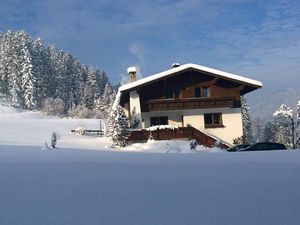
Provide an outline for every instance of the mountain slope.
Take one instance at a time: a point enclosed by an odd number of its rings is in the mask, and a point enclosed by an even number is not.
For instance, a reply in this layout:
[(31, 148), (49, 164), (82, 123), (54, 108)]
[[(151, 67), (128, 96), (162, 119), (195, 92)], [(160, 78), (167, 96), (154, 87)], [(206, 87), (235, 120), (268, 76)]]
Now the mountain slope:
[(249, 98), (249, 103), (253, 117), (259, 117), (265, 119), (271, 118), (273, 113), (278, 109), (281, 104), (285, 104), (291, 108), (295, 111), (296, 111), (296, 105), (297, 103), (300, 99), (300, 89), (292, 88), (290, 89), (282, 90), (274, 93), (265, 97), (257, 97), (250, 99)]

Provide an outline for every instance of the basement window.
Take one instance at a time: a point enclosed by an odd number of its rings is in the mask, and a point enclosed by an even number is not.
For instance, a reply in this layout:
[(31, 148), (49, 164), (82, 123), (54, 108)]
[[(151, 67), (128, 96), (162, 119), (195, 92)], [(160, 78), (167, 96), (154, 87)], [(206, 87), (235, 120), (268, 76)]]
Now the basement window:
[(222, 120), (222, 113), (207, 113), (209, 114), (204, 114), (205, 129), (206, 128), (217, 128), (224, 127)]
[(150, 124), (151, 126), (162, 125), (168, 125), (168, 117), (150, 117)]

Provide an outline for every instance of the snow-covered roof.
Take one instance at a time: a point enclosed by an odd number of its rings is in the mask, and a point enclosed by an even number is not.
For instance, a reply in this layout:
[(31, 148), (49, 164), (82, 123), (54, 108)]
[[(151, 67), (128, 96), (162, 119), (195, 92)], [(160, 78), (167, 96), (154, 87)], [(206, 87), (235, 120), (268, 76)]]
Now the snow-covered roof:
[(189, 69), (194, 69), (200, 71), (209, 73), (221, 78), (227, 79), (246, 84), (258, 88), (262, 87), (262, 83), (259, 81), (234, 74), (211, 68), (189, 63), (189, 64), (180, 65), (180, 66), (152, 75), (142, 79), (123, 85), (119, 87), (119, 91), (121, 92), (135, 88), (146, 84), (153, 81), (158, 80), (176, 73)]

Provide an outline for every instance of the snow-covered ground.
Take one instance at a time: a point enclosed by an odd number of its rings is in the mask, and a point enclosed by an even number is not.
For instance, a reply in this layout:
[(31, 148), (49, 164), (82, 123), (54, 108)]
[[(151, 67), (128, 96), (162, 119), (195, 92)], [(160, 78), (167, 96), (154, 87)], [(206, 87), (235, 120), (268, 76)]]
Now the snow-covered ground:
[[(82, 126), (88, 129), (100, 129), (100, 120), (94, 119), (74, 119), (50, 117), (42, 114), (41, 112), (32, 112), (16, 109), (0, 103), (0, 125), (1, 131), (0, 140), (0, 144), (9, 145), (14, 145), (39, 146), (43, 149), (46, 141), (49, 145), (52, 132), (56, 132), (59, 136), (57, 147), (62, 148), (98, 150), (104, 150), (117, 151), (115, 149), (110, 148), (111, 144), (108, 138), (92, 136), (81, 136), (70, 132), (71, 130)], [(147, 143), (141, 143), (130, 145), (121, 150), (124, 151), (137, 151), (163, 153), (194, 153), (197, 151), (191, 151), (190, 148), (189, 142), (185, 141), (162, 141), (156, 142), (150, 141)], [(206, 151), (206, 147), (198, 146), (196, 150), (199, 151)], [(105, 122), (101, 120), (101, 128), (105, 128)], [(213, 149), (213, 151), (218, 151), (218, 149)]]
[[(175, 154), (179, 152), (190, 152), (184, 141), (162, 142), (151, 141), (146, 144), (136, 144), (126, 147), (125, 151), (119, 151), (106, 147), (110, 145), (108, 139), (70, 134), (70, 130), (80, 126), (97, 129), (99, 125), (99, 120), (78, 120), (51, 118), (45, 116), (38, 112), (32, 113), (19, 111), (0, 104), (0, 225), (97, 225), (101, 224), (110, 225), (188, 225), (192, 224), (227, 225), (285, 225), (296, 225), (300, 223), (299, 207), (300, 203), (300, 181), (298, 173), (300, 169), (300, 151), (241, 152), (231, 153), (218, 150), (197, 152), (193, 154)], [(54, 131), (60, 134), (57, 150), (42, 150), (45, 141), (49, 141), (50, 135)], [(174, 154), (156, 154), (162, 152), (176, 153)]]

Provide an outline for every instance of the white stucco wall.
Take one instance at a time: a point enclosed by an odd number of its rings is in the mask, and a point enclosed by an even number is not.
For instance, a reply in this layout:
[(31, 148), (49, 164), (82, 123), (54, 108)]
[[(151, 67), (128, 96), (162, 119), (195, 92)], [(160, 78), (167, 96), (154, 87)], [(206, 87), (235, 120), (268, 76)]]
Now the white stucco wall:
[[(171, 111), (142, 113), (142, 117), (144, 122), (144, 127), (150, 127), (150, 117), (163, 116), (168, 116), (169, 121), (169, 125), (175, 125), (182, 126), (182, 115), (183, 117), (183, 125), (186, 126), (189, 124), (199, 130), (213, 135), (229, 143), (232, 143), (234, 138), (242, 136), (242, 125), (241, 108), (217, 108), (215, 109), (203, 109), (183, 110)], [(222, 113), (222, 120), (224, 127), (218, 128), (213, 128), (205, 129), (204, 118), (204, 113)]]
[[(213, 135), (220, 138), (229, 143), (233, 144), (233, 139), (242, 136), (242, 123), (241, 108), (220, 108), (218, 109), (210, 109), (188, 110), (183, 110), (184, 116), (184, 126), (187, 126), (188, 123), (197, 129)], [(204, 117), (204, 113), (222, 113), (222, 120), (224, 127), (212, 128), (205, 128)]]
[(180, 111), (167, 111), (163, 112), (152, 112), (142, 113), (142, 117), (144, 122), (144, 128), (150, 127), (150, 117), (161, 117), (166, 116), (168, 117), (168, 121), (169, 125), (176, 125), (180, 127), (182, 127), (182, 112)]
[[(136, 90), (130, 92), (130, 102), (129, 100), (130, 106), (130, 114), (135, 108), (135, 114), (136, 112), (135, 116), (141, 121), (142, 121), (141, 115), (141, 111), (140, 100), (139, 95)], [(142, 127), (142, 123), (141, 122), (138, 128), (141, 128)]]

